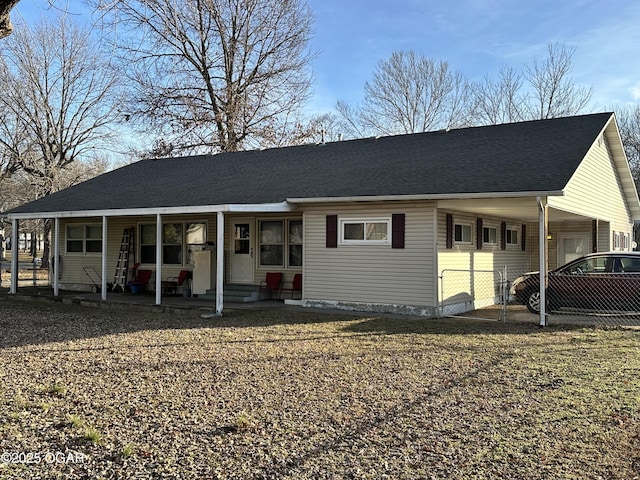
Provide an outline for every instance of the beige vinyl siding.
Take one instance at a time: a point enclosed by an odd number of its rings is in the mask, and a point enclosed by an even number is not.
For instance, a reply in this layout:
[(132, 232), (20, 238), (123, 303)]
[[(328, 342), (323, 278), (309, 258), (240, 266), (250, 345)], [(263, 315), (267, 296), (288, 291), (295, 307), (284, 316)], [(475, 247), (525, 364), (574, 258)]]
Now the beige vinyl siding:
[(620, 179), (614, 164), (613, 155), (605, 137), (601, 136), (593, 145), (569, 182), (565, 190), (565, 197), (549, 197), (549, 206), (558, 209), (605, 221), (610, 224), (610, 230), (630, 234), (632, 230), (632, 220), (627, 203), (624, 197)]
[[(305, 209), (304, 220), (305, 249), (304, 254), (304, 298), (308, 300), (418, 306), (433, 306), (436, 285), (434, 275), (434, 202), (389, 202), (387, 203), (328, 205), (311, 206)], [(405, 213), (405, 249), (394, 249), (389, 245), (340, 245), (336, 248), (326, 248), (326, 215), (336, 215), (340, 218), (390, 218), (393, 213)]]
[[(512, 280), (523, 273), (531, 270), (532, 250), (531, 227), (527, 224), (527, 237), (525, 241), (526, 250), (522, 251), (522, 223), (505, 219), (507, 226), (518, 229), (518, 245), (507, 245), (505, 250), (501, 250), (500, 237), (502, 218), (482, 217), (484, 227), (497, 227), (498, 243), (494, 245), (483, 243), (482, 249), (477, 249), (476, 241), (477, 217), (462, 212), (448, 211), (438, 211), (438, 273), (440, 284), (438, 293), (441, 300), (446, 304), (484, 300), (488, 301), (496, 297), (504, 268), (507, 268), (507, 280)], [(471, 224), (471, 244), (454, 244), (452, 249), (446, 249), (446, 216), (449, 213), (453, 215), (453, 223)]]

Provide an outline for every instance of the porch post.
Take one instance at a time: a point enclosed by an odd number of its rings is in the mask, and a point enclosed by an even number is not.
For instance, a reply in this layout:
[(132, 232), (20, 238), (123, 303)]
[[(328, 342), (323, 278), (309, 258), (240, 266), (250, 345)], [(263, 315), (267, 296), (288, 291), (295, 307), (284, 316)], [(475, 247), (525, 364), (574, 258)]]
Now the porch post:
[(544, 204), (541, 197), (537, 197), (539, 208), (539, 274), (540, 302), (539, 325), (543, 327), (546, 326), (546, 294), (547, 272), (547, 248), (548, 242), (547, 238), (548, 222), (548, 207), (546, 203), (546, 198)]
[(53, 292), (56, 297), (59, 295), (59, 282), (60, 260), (60, 220), (57, 216), (54, 220), (54, 258), (53, 263)]
[(161, 214), (157, 214), (156, 223), (157, 228), (156, 235), (156, 296), (155, 301), (156, 305), (160, 305), (161, 301), (162, 291), (161, 292), (162, 273), (161, 269), (162, 263), (162, 218)]
[(103, 215), (102, 220), (102, 235), (101, 276), (101, 297), (102, 301), (107, 301), (107, 229), (107, 217)]
[(19, 265), (18, 260), (19, 256), (18, 235), (18, 231), (19, 225), (18, 220), (14, 218), (12, 221), (11, 246), (11, 268), (10, 291), (9, 293), (13, 294), (17, 294), (18, 278), (18, 269)]
[(217, 220), (216, 233), (217, 235), (216, 248), (216, 314), (222, 314), (223, 308), (223, 294), (224, 272), (224, 240), (225, 236), (224, 231), (224, 213), (220, 211), (217, 214)]

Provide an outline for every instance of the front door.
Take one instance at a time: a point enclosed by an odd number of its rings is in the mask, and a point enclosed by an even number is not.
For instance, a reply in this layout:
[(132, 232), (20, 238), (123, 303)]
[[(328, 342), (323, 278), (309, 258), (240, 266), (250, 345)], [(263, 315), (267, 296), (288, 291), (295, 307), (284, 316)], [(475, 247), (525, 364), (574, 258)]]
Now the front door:
[(252, 229), (253, 219), (243, 219), (232, 222), (231, 236), (230, 279), (231, 283), (242, 284), (242, 283), (249, 284), (254, 282)]
[(573, 234), (562, 234), (558, 235), (558, 251), (557, 266), (561, 266), (582, 256), (591, 253), (591, 235), (587, 233), (577, 233)]

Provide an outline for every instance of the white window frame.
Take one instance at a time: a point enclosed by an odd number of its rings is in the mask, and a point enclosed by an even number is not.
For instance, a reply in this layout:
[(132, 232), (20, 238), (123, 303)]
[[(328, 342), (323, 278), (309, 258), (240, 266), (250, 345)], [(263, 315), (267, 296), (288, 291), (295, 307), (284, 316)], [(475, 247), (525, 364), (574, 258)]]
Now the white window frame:
[[(473, 227), (471, 223), (461, 222), (457, 222), (454, 224), (453, 233), (454, 243), (461, 245), (471, 245), (473, 242)], [(469, 238), (467, 242), (464, 238), (464, 231), (465, 227), (469, 229)], [(457, 227), (461, 227), (461, 239), (458, 239), (456, 233)]]
[[(520, 245), (520, 230), (518, 227), (512, 226), (507, 226), (506, 232), (505, 235), (505, 244), (508, 246), (516, 246)], [(516, 241), (514, 243), (513, 240), (513, 235), (510, 242), (509, 235), (511, 231), (512, 234), (515, 233), (516, 237)]]
[[(483, 226), (483, 230), (482, 235), (483, 245), (497, 246), (499, 242), (499, 230), (497, 226), (493, 225), (487, 225)], [(491, 235), (485, 236), (486, 232), (487, 233), (491, 231), (495, 232), (494, 233), (494, 237), (493, 241), (489, 239)]]
[[(302, 217), (283, 218), (279, 217), (276, 218), (267, 217), (257, 219), (257, 231), (258, 245), (257, 268), (261, 270), (278, 269), (289, 269), (301, 272), (303, 265), (290, 265), (292, 247), (299, 247), (303, 256), (303, 245), (304, 225)], [(283, 227), (281, 242), (263, 242), (262, 233), (262, 224), (265, 222), (281, 222)], [(263, 245), (267, 245), (282, 246), (282, 264), (279, 265), (265, 264), (260, 263), (262, 258), (261, 253)], [(299, 236), (293, 240), (291, 233), (291, 226), (292, 222), (300, 223), (300, 227)], [(303, 263), (303, 257), (301, 257), (301, 262)]]
[(620, 245), (620, 232), (613, 231), (613, 240), (614, 246), (613, 244), (613, 249), (617, 249), (619, 250), (621, 246)]
[[(207, 220), (178, 220), (174, 221), (168, 220), (163, 222), (163, 238), (164, 236), (164, 225), (181, 224), (181, 263), (165, 263), (163, 257), (162, 265), (169, 267), (193, 267), (192, 263), (188, 263), (190, 256), (189, 248), (202, 249), (207, 241), (209, 228)], [(198, 244), (187, 244), (187, 226), (192, 224), (200, 224), (204, 225), (204, 242), (202, 245)], [(139, 222), (136, 234), (137, 241), (136, 250), (137, 258), (142, 260), (142, 254), (141, 250), (142, 246), (141, 239), (142, 241), (141, 228), (144, 226), (152, 226), (155, 232), (156, 226), (155, 222)], [(154, 242), (144, 245), (148, 247), (153, 246), (155, 257), (156, 239), (154, 235)], [(169, 244), (163, 242), (163, 254), (165, 245), (178, 245), (176, 244)], [(155, 263), (141, 263), (143, 265), (155, 265)]]
[[(101, 256), (104, 246), (102, 243), (102, 233), (99, 237), (93, 238), (87, 238), (87, 227), (97, 227), (102, 232), (102, 223), (69, 223), (65, 225), (65, 255), (76, 256)], [(77, 238), (69, 239), (69, 228), (80, 228), (81, 226), (83, 233), (82, 238)], [(68, 241), (75, 241), (82, 242), (82, 251), (74, 252), (76, 251), (69, 251), (68, 246)], [(100, 251), (87, 251), (87, 241), (100, 241)]]
[[(373, 217), (369, 218), (363, 217), (347, 217), (339, 219), (339, 232), (340, 230), (339, 241), (339, 245), (391, 245), (391, 229), (392, 225), (391, 221), (391, 217)], [(366, 239), (368, 224), (386, 224), (386, 239)], [(345, 226), (348, 224), (363, 224), (364, 239), (345, 239)]]

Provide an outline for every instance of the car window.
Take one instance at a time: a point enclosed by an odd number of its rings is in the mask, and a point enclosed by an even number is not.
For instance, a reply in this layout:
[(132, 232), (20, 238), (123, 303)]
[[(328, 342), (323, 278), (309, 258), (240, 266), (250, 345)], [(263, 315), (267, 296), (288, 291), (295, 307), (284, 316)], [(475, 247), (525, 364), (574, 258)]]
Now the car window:
[(621, 267), (620, 270), (622, 272), (627, 272), (636, 273), (640, 272), (640, 258), (632, 257), (622, 257), (619, 259)]
[(575, 263), (571, 264), (566, 268), (562, 270), (562, 273), (569, 274), (601, 273), (607, 272), (607, 257), (593, 257), (591, 258), (587, 258)]

